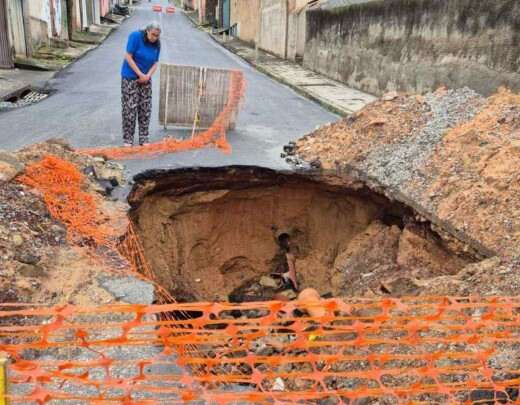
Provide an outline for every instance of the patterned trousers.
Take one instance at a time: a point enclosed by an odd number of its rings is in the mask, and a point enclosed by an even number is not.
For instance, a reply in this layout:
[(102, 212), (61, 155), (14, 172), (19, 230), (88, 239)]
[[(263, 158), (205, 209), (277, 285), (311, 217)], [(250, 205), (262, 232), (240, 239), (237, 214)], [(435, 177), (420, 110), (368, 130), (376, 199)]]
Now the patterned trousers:
[(125, 143), (133, 143), (136, 123), (136, 119), (138, 119), (139, 129), (139, 145), (148, 141), (149, 133), (149, 129), (152, 107), (152, 85), (151, 81), (145, 84), (138, 83), (137, 80), (130, 80), (122, 78), (122, 120), (123, 138)]

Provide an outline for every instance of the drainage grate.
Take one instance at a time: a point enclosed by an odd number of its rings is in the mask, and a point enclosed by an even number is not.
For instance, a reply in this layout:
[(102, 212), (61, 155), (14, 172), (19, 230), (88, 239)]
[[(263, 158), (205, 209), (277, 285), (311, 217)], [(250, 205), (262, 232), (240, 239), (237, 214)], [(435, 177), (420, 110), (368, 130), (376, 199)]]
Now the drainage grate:
[(18, 94), (12, 95), (1, 101), (0, 102), (0, 111), (7, 110), (24, 107), (30, 105), (37, 103), (45, 99), (49, 96), (49, 93), (43, 91), (32, 89), (26, 89)]

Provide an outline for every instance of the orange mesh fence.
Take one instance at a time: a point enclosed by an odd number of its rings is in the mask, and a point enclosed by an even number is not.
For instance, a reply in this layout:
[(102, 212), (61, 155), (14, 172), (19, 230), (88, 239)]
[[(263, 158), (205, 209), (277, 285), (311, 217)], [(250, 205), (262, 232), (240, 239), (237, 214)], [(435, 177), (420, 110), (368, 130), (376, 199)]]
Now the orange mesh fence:
[(239, 71), (231, 71), (228, 99), (226, 106), (217, 117), (208, 130), (197, 134), (192, 138), (181, 140), (173, 138), (166, 138), (158, 142), (148, 144), (143, 146), (127, 147), (112, 147), (83, 149), (78, 152), (95, 156), (103, 156), (113, 159), (125, 159), (144, 158), (159, 154), (186, 151), (210, 146), (214, 146), (228, 154), (231, 150), (231, 146), (228, 142), (225, 134), (236, 117), (240, 104), (245, 92), (245, 81), (243, 73)]
[[(161, 305), (146, 306), (126, 305), (92, 308), (65, 307), (51, 308), (13, 304), (0, 307), (0, 350), (10, 358), (8, 399), (15, 403), (86, 403), (113, 404), (237, 403), (396, 404), (438, 404), (517, 403), (520, 383), (520, 298), (500, 298), (481, 300), (466, 298), (414, 298), (398, 300), (329, 300), (285, 303), (273, 302), (238, 305), (213, 303), (175, 304), (169, 294), (157, 286)], [(19, 180), (41, 192), (53, 216), (67, 225), (69, 242), (90, 252), (93, 259), (102, 260), (109, 270), (119, 268), (153, 281), (154, 274), (147, 265), (138, 237), (130, 225), (122, 241), (117, 240), (114, 223), (123, 219), (103, 211), (101, 200), (86, 192), (89, 183), (74, 165), (48, 155), (40, 162), (30, 166)]]
[[(57, 399), (63, 403), (123, 403), (128, 404), (227, 403), (428, 404), (518, 403), (520, 377), (517, 354), (520, 341), (520, 301), (517, 297), (477, 300), (461, 298), (416, 298), (397, 300), (326, 300), (313, 302), (230, 304), (175, 304), (149, 307), (132, 305), (91, 308), (64, 307), (60, 308), (18, 309), (9, 307), (0, 312), (0, 349), (10, 355), (8, 398), (14, 403), (47, 403)], [(188, 311), (194, 318), (187, 320), (164, 320), (163, 314)], [(195, 344), (197, 351), (176, 356), (175, 347)], [(320, 307), (324, 316), (310, 317), (309, 311)], [(199, 366), (198, 374), (189, 373), (190, 366)]]
[[(87, 192), (88, 182), (86, 178), (74, 164), (55, 156), (46, 155), (41, 161), (28, 166), (23, 174), (18, 177), (18, 181), (35, 189), (41, 193), (52, 217), (66, 225), (67, 231), (67, 239), (72, 246), (84, 247), (88, 249), (86, 252), (91, 258), (102, 262), (108, 269), (129, 272), (142, 277), (149, 281), (153, 281), (154, 277), (146, 262), (143, 250), (137, 236), (126, 215), (122, 210), (109, 213), (103, 209), (103, 200), (93, 192)], [(175, 301), (161, 286), (156, 286), (159, 295), (163, 303), (170, 303)], [(119, 239), (121, 234), (125, 234), (123, 240)]]
[(111, 236), (114, 232), (112, 219), (109, 227), (109, 219), (100, 209), (100, 201), (93, 194), (85, 191), (87, 185), (85, 176), (80, 172), (74, 164), (54, 156), (45, 156), (43, 160), (27, 167), (24, 173), (17, 180), (41, 192), (51, 215), (67, 226), (69, 243), (80, 245), (91, 244), (102, 246), (110, 243)]

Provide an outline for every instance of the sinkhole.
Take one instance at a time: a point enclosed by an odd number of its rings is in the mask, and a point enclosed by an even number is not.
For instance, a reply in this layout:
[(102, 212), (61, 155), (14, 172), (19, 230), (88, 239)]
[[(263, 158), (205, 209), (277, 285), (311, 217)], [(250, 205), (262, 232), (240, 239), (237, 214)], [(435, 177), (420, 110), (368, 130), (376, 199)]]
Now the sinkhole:
[[(311, 173), (281, 172), (255, 167), (234, 167), (196, 168), (147, 172), (136, 176), (134, 188), (129, 196), (130, 214), (144, 248), (146, 258), (159, 283), (180, 302), (221, 301), (243, 302), (276, 299), (293, 299), (304, 288), (315, 288), (323, 297), (388, 295), (400, 296), (421, 294), (425, 284), (420, 282), (436, 277), (455, 274), (476, 259), (455, 243), (444, 239), (432, 229), (431, 224), (418, 216), (412, 209), (370, 190), (361, 183), (337, 176)], [(290, 262), (295, 270), (297, 286), (285, 276)]]

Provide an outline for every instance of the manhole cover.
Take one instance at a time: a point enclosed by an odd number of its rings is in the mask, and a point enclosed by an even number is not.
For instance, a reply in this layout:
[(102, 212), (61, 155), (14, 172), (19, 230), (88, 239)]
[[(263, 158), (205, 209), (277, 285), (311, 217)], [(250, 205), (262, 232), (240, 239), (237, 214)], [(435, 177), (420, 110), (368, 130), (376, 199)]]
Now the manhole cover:
[(0, 111), (5, 110), (9, 110), (26, 106), (39, 102), (45, 99), (49, 96), (49, 93), (37, 90), (31, 89), (27, 89), (19, 94), (10, 96), (4, 100), (0, 101)]

